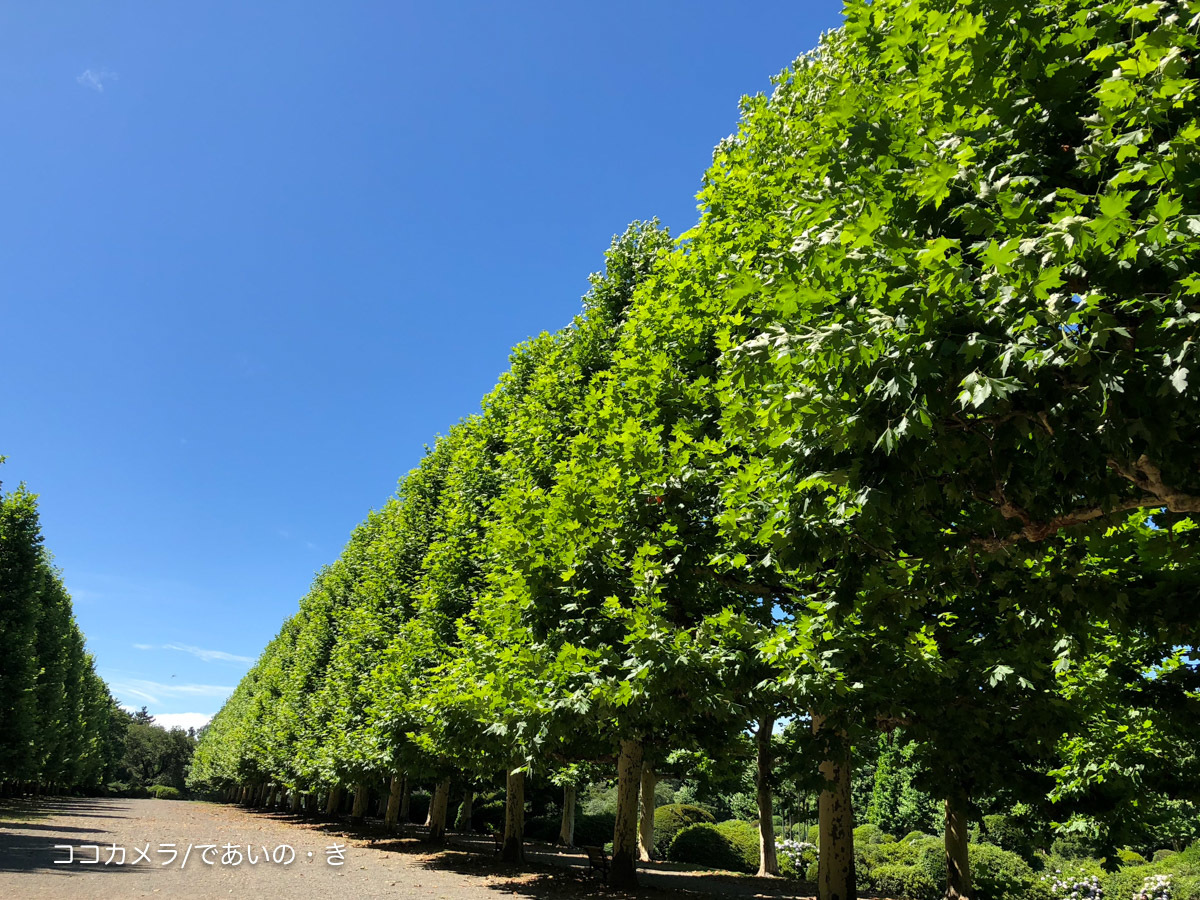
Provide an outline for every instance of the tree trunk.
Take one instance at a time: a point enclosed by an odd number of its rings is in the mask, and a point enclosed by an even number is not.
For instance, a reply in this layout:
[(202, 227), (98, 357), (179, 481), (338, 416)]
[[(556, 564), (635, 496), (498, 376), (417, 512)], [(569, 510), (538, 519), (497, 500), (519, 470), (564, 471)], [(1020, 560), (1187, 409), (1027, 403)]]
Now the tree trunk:
[(651, 764), (643, 764), (640, 781), (640, 817), (638, 839), (638, 855), (640, 860), (647, 862), (652, 859), (654, 850), (654, 831), (655, 789), (658, 778)]
[(574, 833), (576, 799), (577, 789), (575, 785), (566, 785), (564, 789), (562, 823), (560, 828), (559, 843), (565, 847), (574, 847), (573, 837)]
[(387, 828), (393, 828), (397, 825), (404, 784), (404, 777), (399, 774), (394, 774), (391, 779), (389, 790), (387, 806), (384, 817), (384, 823)]
[(945, 802), (945, 811), (946, 819), (944, 841), (947, 870), (946, 900), (968, 900), (973, 897), (973, 888), (968, 855), (968, 832), (969, 822), (962, 803), (947, 798)]
[(341, 803), (343, 790), (340, 786), (336, 786), (329, 789), (326, 811), (326, 815), (330, 817), (336, 817), (339, 811)]
[(502, 861), (519, 863), (524, 861), (523, 834), (524, 830), (525, 784), (525, 774), (523, 769), (510, 768), (506, 778), (506, 799), (505, 824), (501, 855)]
[(362, 822), (365, 816), (367, 804), (369, 799), (369, 790), (366, 782), (360, 782), (356, 785), (350, 822), (357, 824)]
[(294, 815), (298, 814), (301, 810), (301, 797), (300, 793), (296, 788), (292, 788), (289, 793), (290, 795), (290, 805), (291, 813)]
[(449, 801), (450, 778), (446, 777), (436, 784), (430, 807), (430, 819), (428, 839), (433, 842), (441, 843), (445, 840), (448, 799)]
[(618, 764), (617, 807), (614, 830), (613, 852), (611, 857), (609, 885), (620, 890), (635, 889), (638, 885), (637, 872), (638, 850), (637, 846), (638, 796), (641, 774), (643, 751), (642, 743), (637, 740), (621, 740)]
[[(831, 736), (831, 758), (821, 762), (819, 769), (826, 782), (818, 800), (819, 844), (818, 875), (818, 900), (857, 900), (855, 864), (853, 846), (853, 818), (851, 802), (851, 772), (849, 743), (844, 733)], [(824, 716), (813, 714), (813, 730), (817, 733), (823, 730)]]
[(463, 796), (455, 826), (457, 831), (465, 833), (469, 833), (473, 830), (472, 821), (474, 792), (472, 788), (464, 788)]
[(407, 775), (404, 775), (402, 783), (401, 803), (398, 816), (401, 823), (407, 823), (410, 815), (411, 791), (411, 784), (408, 779)]
[(757, 753), (756, 780), (756, 793), (759, 822), (760, 865), (757, 874), (761, 877), (778, 875), (779, 871), (776, 849), (773, 819), (773, 802), (770, 778), (773, 766), (772, 749), (771, 744), (775, 720), (773, 714), (760, 720), (756, 737)]

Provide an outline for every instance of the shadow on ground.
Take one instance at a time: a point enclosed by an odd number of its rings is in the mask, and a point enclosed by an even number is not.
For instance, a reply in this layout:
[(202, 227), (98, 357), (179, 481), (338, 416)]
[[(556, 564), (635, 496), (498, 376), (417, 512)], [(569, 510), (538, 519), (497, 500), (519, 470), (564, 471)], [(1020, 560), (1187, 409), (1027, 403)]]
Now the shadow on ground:
[[(113, 873), (133, 871), (129, 866), (105, 865), (107, 857), (104, 836), (107, 832), (103, 822), (92, 828), (84, 828), (41, 821), (59, 815), (115, 819), (129, 817), (113, 814), (121, 810), (120, 801), (112, 801), (66, 798), (45, 798), (36, 800), (6, 801), (0, 808), (0, 873), (53, 873), (64, 876), (80, 871)], [(55, 863), (67, 858), (67, 851), (54, 845), (70, 846), (73, 853), (78, 854), (82, 845), (100, 847), (99, 863), (84, 867), (77, 864)]]
[[(451, 833), (442, 847), (425, 841), (426, 828), (407, 824), (400, 833), (390, 832), (380, 820), (368, 818), (360, 824), (309, 818), (284, 811), (250, 809), (249, 813), (308, 828), (324, 834), (362, 841), (374, 849), (408, 855), (418, 867), (480, 878), (480, 887), (539, 900), (568, 897), (573, 898), (610, 897), (624, 894), (609, 888), (592, 873), (585, 851), (527, 841), (525, 862), (519, 865), (504, 863), (497, 856), (494, 839), (486, 835)], [(640, 864), (638, 896), (709, 895), (770, 900), (795, 900), (815, 896), (815, 887), (805, 882), (716, 872), (698, 867), (656, 862)]]

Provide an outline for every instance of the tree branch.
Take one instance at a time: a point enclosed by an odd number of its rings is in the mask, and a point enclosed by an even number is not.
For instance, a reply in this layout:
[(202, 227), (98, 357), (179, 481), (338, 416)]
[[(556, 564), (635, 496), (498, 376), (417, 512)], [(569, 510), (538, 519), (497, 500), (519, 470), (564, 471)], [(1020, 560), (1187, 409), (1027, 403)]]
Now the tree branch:
[(1082, 508), (1056, 516), (1045, 522), (1035, 521), (1026, 510), (1009, 501), (998, 486), (995, 495), (999, 512), (1007, 519), (1016, 519), (1022, 523), (1021, 529), (1003, 537), (975, 538), (971, 542), (986, 552), (996, 552), (1024, 540), (1035, 542), (1044, 540), (1061, 530), (1100, 518), (1110, 513), (1150, 507), (1165, 507), (1172, 512), (1183, 513), (1200, 512), (1200, 497), (1182, 492), (1164, 483), (1161, 471), (1147, 456), (1141, 455), (1131, 470), (1110, 459), (1106, 465), (1145, 492), (1141, 496), (1122, 500), (1110, 508), (1098, 506)]

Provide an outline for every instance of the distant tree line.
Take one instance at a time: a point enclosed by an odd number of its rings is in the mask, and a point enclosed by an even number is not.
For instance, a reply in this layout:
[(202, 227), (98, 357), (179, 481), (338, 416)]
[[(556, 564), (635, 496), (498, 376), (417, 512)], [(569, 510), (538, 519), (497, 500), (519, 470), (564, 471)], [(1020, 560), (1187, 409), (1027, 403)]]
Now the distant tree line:
[(43, 542), (35, 495), (21, 485), (14, 491), (0, 493), (0, 639), (4, 644), (0, 657), (0, 784), (5, 795), (99, 789), (114, 777), (125, 750), (124, 741), (128, 714), (120, 709), (96, 670), (73, 615), (71, 600)]

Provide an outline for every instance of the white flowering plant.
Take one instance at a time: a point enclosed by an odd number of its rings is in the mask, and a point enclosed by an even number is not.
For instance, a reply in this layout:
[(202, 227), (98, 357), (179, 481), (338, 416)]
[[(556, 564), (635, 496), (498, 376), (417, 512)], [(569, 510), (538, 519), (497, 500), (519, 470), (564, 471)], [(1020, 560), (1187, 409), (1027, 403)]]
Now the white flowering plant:
[(790, 839), (776, 840), (777, 854), (787, 859), (793, 867), (803, 872), (805, 854), (816, 850), (816, 845), (810, 842)]
[(1098, 876), (1075, 873), (1064, 873), (1060, 869), (1051, 874), (1042, 875), (1042, 881), (1048, 883), (1053, 900), (1104, 900), (1104, 893)]
[(1145, 877), (1141, 890), (1134, 893), (1132, 900), (1171, 900), (1171, 876), (1159, 874)]

